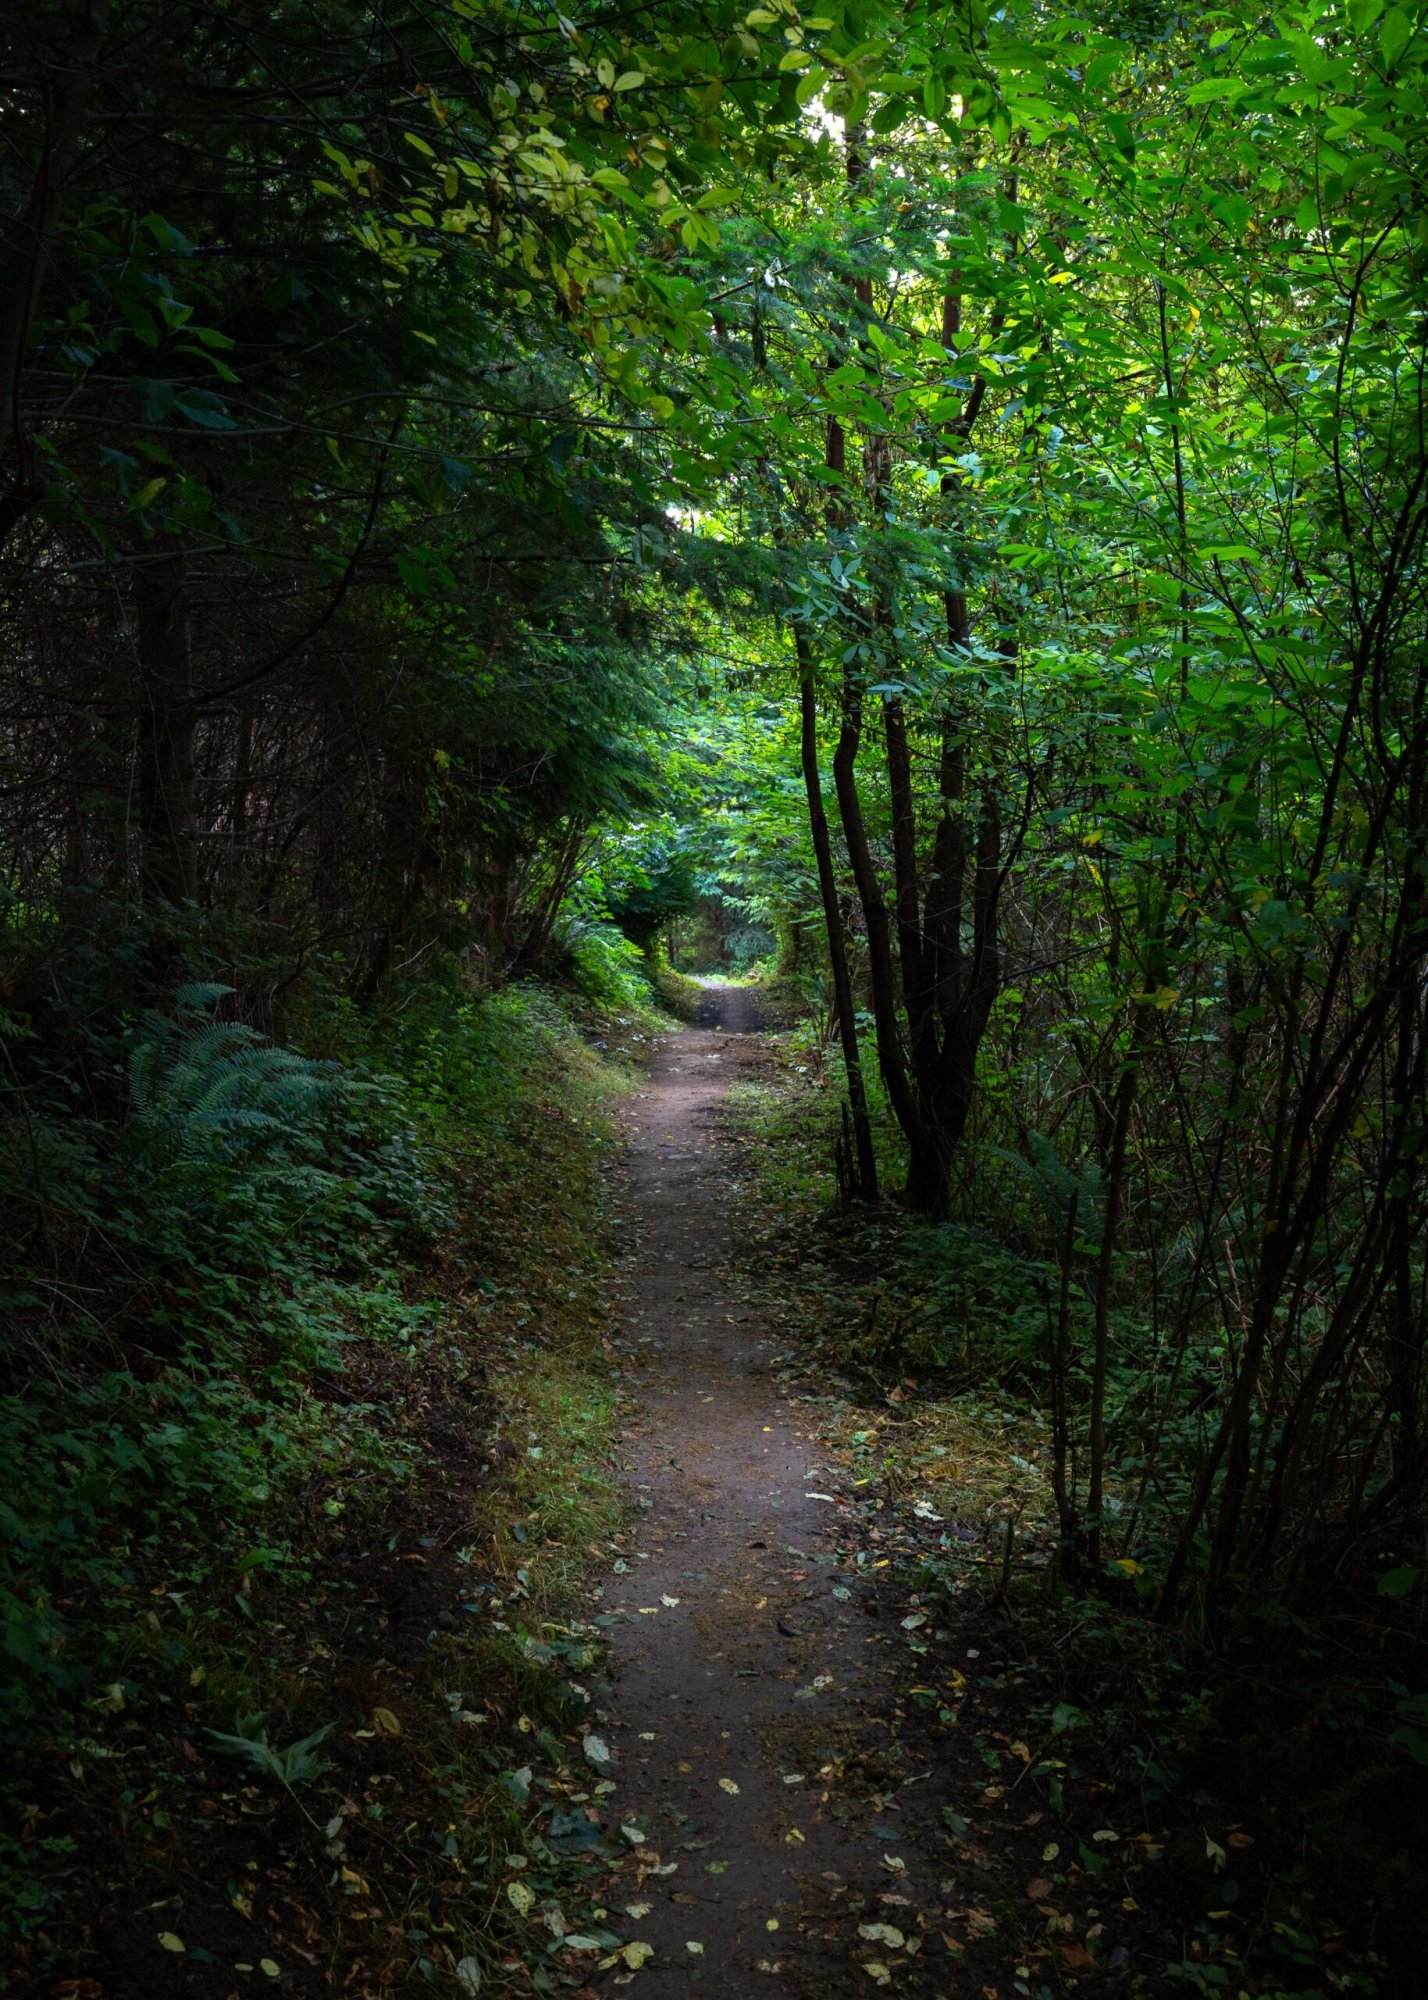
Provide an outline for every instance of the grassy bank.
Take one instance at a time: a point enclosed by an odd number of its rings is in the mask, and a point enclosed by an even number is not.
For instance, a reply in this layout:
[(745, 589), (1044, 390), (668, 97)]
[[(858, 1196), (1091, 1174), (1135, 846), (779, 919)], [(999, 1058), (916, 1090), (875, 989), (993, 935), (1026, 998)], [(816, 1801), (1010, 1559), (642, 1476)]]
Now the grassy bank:
[[(311, 1055), (280, 1051), (222, 1020), (222, 995), (197, 994), (131, 1031), (124, 1105), (84, 1131), (83, 1213), (57, 1176), (47, 1183), (16, 1308), (23, 1331), (6, 1408), (6, 1825), (0, 1861), (9, 1990), (99, 1995), (524, 1990), (542, 1954), (513, 1948), (531, 1902), (582, 1861), (539, 1835), (587, 1782), (578, 1740), (594, 1634), (568, 1621), (571, 1585), (590, 1545), (614, 1528), (613, 1391), (605, 1349), (603, 1169), (613, 1102), (628, 1085), (652, 1020), (529, 986), (476, 997), (454, 977), (432, 979), (375, 1023), (346, 1023)], [(87, 1319), (64, 1308), (67, 1294), (99, 1303)], [(72, 1136), (56, 1114), (43, 1144)]]

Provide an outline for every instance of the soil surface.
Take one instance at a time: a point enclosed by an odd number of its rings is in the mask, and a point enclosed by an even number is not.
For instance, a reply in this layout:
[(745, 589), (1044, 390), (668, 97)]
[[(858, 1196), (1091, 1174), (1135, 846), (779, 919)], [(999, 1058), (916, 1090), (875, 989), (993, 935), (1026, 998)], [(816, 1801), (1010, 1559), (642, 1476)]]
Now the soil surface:
[(707, 988), (701, 1025), (664, 1039), (630, 1117), (630, 1206), (637, 1247), (624, 1271), (623, 1344), (636, 1405), (624, 1453), (637, 1518), (626, 1561), (605, 1589), (614, 1676), (606, 1724), (628, 1837), (645, 1834), (620, 1890), (638, 1915), (626, 1934), (654, 1947), (635, 1984), (648, 2000), (700, 1991), (728, 2000), (768, 1992), (833, 2000), (891, 1983), (900, 1994), (960, 1994), (966, 1981), (930, 1920), (949, 1886), (940, 1810), (954, 1801), (901, 1738), (897, 1689), (902, 1639), (894, 1605), (879, 1605), (874, 1560), (848, 1544), (856, 1536), (819, 1452), (815, 1410), (772, 1366), (783, 1343), (740, 1283), (729, 1201), (732, 1147), (721, 1131), (720, 1103), (733, 1080), (758, 1072), (757, 995)]

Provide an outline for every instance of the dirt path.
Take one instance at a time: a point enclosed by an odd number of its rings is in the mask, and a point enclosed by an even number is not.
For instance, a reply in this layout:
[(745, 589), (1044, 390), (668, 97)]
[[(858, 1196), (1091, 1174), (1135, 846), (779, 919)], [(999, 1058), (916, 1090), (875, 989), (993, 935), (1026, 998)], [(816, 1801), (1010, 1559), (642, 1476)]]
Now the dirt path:
[[(758, 1064), (756, 999), (736, 988), (708, 992), (707, 1011), (722, 1019), (666, 1038), (631, 1117), (631, 1210), (638, 1246), (625, 1270), (624, 1342), (638, 1414), (626, 1440), (626, 1468), (639, 1518), (626, 1563), (607, 1585), (613, 1676), (608, 1725), (621, 1811), (646, 1837), (625, 1878), (637, 1917), (626, 1934), (655, 1948), (635, 1985), (650, 2000), (699, 1990), (729, 2000), (766, 1991), (831, 2000), (889, 1984), (900, 1993), (951, 1995), (963, 1987), (932, 1925), (946, 1856), (936, 1832), (943, 1798), (928, 1773), (910, 1769), (896, 1727), (898, 1620), (854, 1558), (849, 1522), (820, 1459), (811, 1415), (770, 1369), (781, 1342), (739, 1285), (729, 1218), (729, 1153), (719, 1131), (720, 1104), (731, 1081)], [(886, 1926), (893, 1939), (859, 1933)]]

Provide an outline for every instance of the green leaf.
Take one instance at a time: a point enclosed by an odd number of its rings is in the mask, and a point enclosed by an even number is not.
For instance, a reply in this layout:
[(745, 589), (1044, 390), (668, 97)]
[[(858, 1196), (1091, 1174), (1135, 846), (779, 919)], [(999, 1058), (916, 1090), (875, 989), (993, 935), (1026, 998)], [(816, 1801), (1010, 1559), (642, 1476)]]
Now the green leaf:
[(827, 71), (819, 67), (813, 67), (806, 72), (800, 80), (795, 93), (795, 101), (800, 108), (805, 108), (821, 91), (827, 80)]
[(1248, 86), (1245, 80), (1235, 76), (1218, 76), (1204, 79), (1188, 88), (1185, 95), (1186, 103), (1197, 104), (1218, 101), (1231, 101), (1243, 95)]
[(645, 82), (645, 75), (643, 71), (633, 70), (620, 74), (613, 86), (614, 93), (621, 93), (639, 88)]
[(1378, 1579), (1377, 1590), (1379, 1595), (1391, 1599), (1403, 1598), (1412, 1593), (1418, 1582), (1420, 1573), (1417, 1567), (1405, 1566), (1390, 1570)]
[(1136, 150), (1136, 142), (1133, 128), (1124, 114), (1117, 112), (1107, 112), (1105, 116), (1106, 126), (1114, 144), (1123, 157), (1129, 161), (1134, 161)]
[(413, 552), (399, 551), (395, 558), (396, 567), (403, 586), (414, 596), (425, 599), (431, 592), (431, 578), (426, 563)]
[(208, 430), (232, 430), (238, 428), (236, 421), (229, 414), (222, 400), (212, 391), (192, 389), (176, 393), (173, 398), (173, 408), (193, 423)]
[(1383, 11), (1384, 0), (1348, 0), (1348, 14), (1351, 27), (1355, 33), (1362, 34), (1368, 31)]
[(1380, 47), (1387, 70), (1392, 71), (1413, 37), (1413, 22), (1405, 9), (1395, 5), (1383, 19), (1379, 35)]

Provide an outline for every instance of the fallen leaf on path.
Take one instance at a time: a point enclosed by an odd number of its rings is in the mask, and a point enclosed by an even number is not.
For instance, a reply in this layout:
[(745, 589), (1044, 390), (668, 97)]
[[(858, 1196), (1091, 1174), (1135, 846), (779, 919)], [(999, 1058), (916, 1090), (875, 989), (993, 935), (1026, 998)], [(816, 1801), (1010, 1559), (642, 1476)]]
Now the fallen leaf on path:
[(718, 1782), (721, 1789), (733, 1797), (740, 1794), (740, 1785), (729, 1777), (721, 1777)]
[(885, 1923), (875, 1922), (860, 1925), (858, 1935), (866, 1941), (885, 1944), (895, 1950), (902, 1949), (906, 1942), (904, 1933), (896, 1927)]

